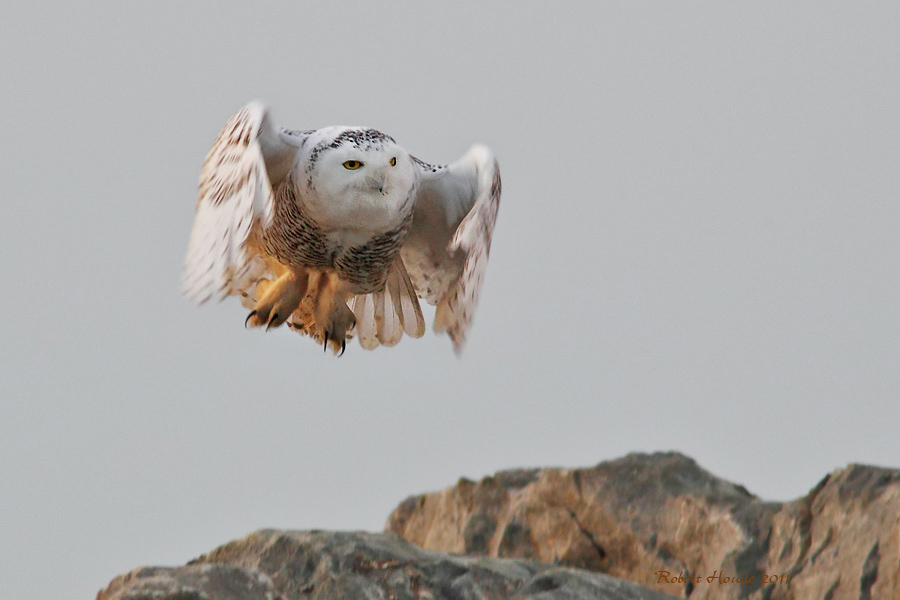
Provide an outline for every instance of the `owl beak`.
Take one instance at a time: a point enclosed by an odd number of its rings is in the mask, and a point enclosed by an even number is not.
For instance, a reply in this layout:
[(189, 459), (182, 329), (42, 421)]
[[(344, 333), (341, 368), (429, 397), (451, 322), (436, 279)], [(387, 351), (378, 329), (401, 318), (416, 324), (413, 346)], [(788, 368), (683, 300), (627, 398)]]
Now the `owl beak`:
[(386, 185), (386, 175), (383, 173), (379, 173), (370, 179), (370, 183), (373, 189), (377, 190), (379, 193), (384, 194)]

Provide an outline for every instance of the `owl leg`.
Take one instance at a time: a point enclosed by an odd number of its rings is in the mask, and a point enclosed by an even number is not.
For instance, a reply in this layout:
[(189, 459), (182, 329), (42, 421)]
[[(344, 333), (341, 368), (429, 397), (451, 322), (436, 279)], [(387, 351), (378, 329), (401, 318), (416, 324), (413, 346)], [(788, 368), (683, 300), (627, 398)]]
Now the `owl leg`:
[(288, 268), (274, 282), (264, 285), (261, 281), (259, 288), (260, 294), (259, 299), (254, 308), (245, 321), (245, 326), (254, 327), (265, 325), (267, 329), (280, 326), (288, 319), (306, 295), (309, 280), (309, 276), (305, 269), (296, 268)]
[(316, 327), (327, 350), (329, 342), (335, 354), (344, 350), (346, 346), (347, 332), (355, 326), (357, 320), (346, 304), (346, 295), (336, 276), (330, 273), (323, 273), (320, 278), (314, 301), (314, 316)]

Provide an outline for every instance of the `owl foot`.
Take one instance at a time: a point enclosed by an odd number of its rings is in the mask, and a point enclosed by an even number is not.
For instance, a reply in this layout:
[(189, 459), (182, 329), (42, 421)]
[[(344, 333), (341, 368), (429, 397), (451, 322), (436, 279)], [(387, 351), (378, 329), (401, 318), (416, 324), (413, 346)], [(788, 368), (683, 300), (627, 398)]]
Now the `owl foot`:
[(252, 311), (245, 320), (245, 327), (258, 327), (266, 324), (266, 330), (279, 326), (285, 322), (299, 305), (306, 294), (308, 283), (308, 275), (305, 270), (295, 269), (288, 269), (274, 282), (260, 282), (258, 289), (260, 293), (259, 300)]
[(343, 294), (339, 292), (337, 282), (327, 275), (323, 275), (320, 279), (315, 302), (314, 315), (316, 330), (320, 332), (323, 343), (323, 350), (327, 350), (329, 343), (334, 353), (342, 355), (346, 348), (347, 334), (356, 324), (356, 317), (348, 307)]
[(331, 307), (326, 316), (320, 319), (317, 313), (317, 326), (323, 334), (323, 346), (326, 350), (331, 343), (333, 353), (342, 355), (346, 348), (347, 334), (356, 324), (356, 319), (343, 300), (338, 299)]

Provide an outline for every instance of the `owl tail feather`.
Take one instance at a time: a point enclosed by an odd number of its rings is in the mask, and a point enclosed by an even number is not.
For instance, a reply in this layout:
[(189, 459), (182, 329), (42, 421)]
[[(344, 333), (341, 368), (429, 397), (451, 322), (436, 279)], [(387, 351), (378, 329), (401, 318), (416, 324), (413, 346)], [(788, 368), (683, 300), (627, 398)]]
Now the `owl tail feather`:
[(424, 319), (415, 290), (400, 256), (394, 258), (389, 268), (384, 288), (379, 291), (354, 297), (347, 303), (357, 319), (355, 331), (363, 348), (372, 350), (379, 345), (392, 346), (399, 342), (404, 332), (411, 337), (418, 338), (424, 334), (425, 328)]

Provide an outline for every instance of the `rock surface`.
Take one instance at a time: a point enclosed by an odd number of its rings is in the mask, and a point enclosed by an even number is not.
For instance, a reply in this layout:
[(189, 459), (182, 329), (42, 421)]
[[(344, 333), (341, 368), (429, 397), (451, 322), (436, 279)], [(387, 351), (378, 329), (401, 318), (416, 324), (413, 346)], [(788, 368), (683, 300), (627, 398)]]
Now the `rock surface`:
[(136, 569), (113, 580), (107, 588), (98, 593), (97, 600), (273, 600), (279, 597), (271, 580), (262, 572), (226, 565), (203, 564), (172, 568), (160, 567), (148, 567)]
[(463, 600), (467, 598), (657, 600), (678, 596), (704, 600), (748, 599), (753, 600), (895, 600), (900, 597), (900, 471), (854, 464), (826, 476), (806, 497), (787, 503), (764, 502), (741, 487), (713, 476), (679, 453), (635, 454), (586, 469), (538, 469), (506, 471), (476, 482), (463, 479), (448, 490), (409, 498), (390, 515), (386, 533), (263, 530), (223, 546), (183, 567), (138, 569), (117, 578), (97, 596), (97, 600), (293, 600), (302, 598), (441, 599)]
[(390, 533), (382, 533), (263, 530), (223, 546), (183, 567), (138, 569), (117, 578), (97, 596), (97, 600), (259, 600), (339, 599), (396, 600), (430, 599), (437, 600), (495, 599), (548, 600), (665, 600), (672, 597), (606, 575), (520, 560), (455, 556), (426, 551)]
[[(700, 468), (694, 461), (677, 453), (633, 454), (586, 469), (540, 469), (505, 471), (477, 482), (461, 479), (453, 489), (408, 498), (389, 517), (387, 529), (426, 549), (480, 556), (532, 559), (611, 575), (671, 594), (702, 600), (726, 599), (783, 600), (900, 599), (900, 470), (854, 465), (827, 475), (806, 497), (787, 503), (763, 502), (742, 487), (717, 478)], [(665, 571), (669, 581), (659, 578)]]

